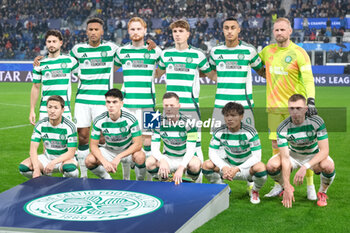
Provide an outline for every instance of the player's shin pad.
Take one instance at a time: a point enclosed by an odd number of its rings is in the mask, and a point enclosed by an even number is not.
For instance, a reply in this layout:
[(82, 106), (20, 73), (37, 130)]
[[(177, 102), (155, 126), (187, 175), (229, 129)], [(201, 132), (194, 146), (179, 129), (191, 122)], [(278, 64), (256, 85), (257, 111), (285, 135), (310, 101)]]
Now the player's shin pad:
[(212, 171), (202, 169), (202, 172), (204, 176), (208, 181), (209, 182), (213, 184), (221, 184), (223, 183), (221, 177), (219, 173)]
[(78, 148), (78, 153), (77, 157), (80, 169), (82, 179), (83, 178), (87, 178), (87, 169), (85, 164), (85, 160), (89, 153), (89, 146), (88, 144), (86, 145), (79, 145)]
[(97, 176), (103, 179), (112, 179), (112, 177), (110, 175), (105, 169), (102, 165), (100, 165), (98, 166), (94, 168), (93, 168), (89, 170)]
[(267, 179), (267, 172), (266, 170), (264, 171), (255, 173), (252, 179), (253, 179), (254, 183), (253, 188), (253, 190), (258, 191), (261, 189), (261, 188), (265, 183)]

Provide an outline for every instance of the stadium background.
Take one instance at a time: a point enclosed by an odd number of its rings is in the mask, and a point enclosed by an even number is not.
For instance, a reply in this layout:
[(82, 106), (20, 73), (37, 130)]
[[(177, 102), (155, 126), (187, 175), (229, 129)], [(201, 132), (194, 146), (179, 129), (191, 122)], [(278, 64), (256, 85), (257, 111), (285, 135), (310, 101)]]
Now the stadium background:
[[(275, 232), (279, 231), (300, 232), (347, 232), (347, 213), (349, 186), (348, 165), (350, 161), (348, 151), (350, 142), (348, 120), (350, 101), (349, 93), (350, 80), (349, 75), (350, 5), (348, 0), (332, 1), (313, 0), (285, 1), (228, 1), (164, 0), (138, 1), (110, 0), (68, 1), (4, 0), (0, 3), (0, 146), (0, 193), (27, 180), (18, 173), (18, 164), (28, 156), (30, 139), (33, 127), (28, 122), (31, 81), (32, 60), (36, 56), (45, 52), (43, 36), (48, 28), (60, 29), (64, 36), (63, 52), (68, 52), (74, 44), (87, 40), (85, 33), (85, 24), (87, 17), (96, 16), (105, 20), (105, 39), (122, 44), (129, 42), (125, 25), (130, 17), (139, 16), (145, 19), (148, 25), (148, 38), (152, 39), (162, 48), (169, 47), (173, 43), (168, 25), (174, 20), (185, 17), (191, 24), (191, 35), (189, 43), (208, 52), (211, 47), (224, 40), (222, 32), (221, 21), (227, 16), (234, 16), (239, 19), (242, 28), (241, 39), (254, 45), (259, 50), (273, 41), (271, 31), (272, 24), (277, 17), (286, 16), (292, 21), (294, 30), (292, 40), (306, 49), (311, 57), (316, 85), (316, 106), (321, 110), (320, 115), (326, 119), (330, 140), (330, 152), (336, 163), (337, 176), (329, 192), (329, 205), (325, 208), (318, 208), (315, 203), (306, 199), (306, 185), (296, 189), (296, 202), (294, 208), (289, 210), (283, 208), (278, 198), (268, 199), (262, 197), (262, 202), (257, 206), (251, 206), (246, 192), (244, 182), (229, 183), (232, 190), (230, 198), (230, 208), (200, 228), (195, 232), (217, 232), (220, 226), (220, 232)], [(264, 80), (254, 73), (254, 90), (253, 95), (257, 110), (256, 121), (262, 122), (259, 131), (263, 149), (263, 162), (267, 161), (271, 154), (270, 143), (267, 139), (263, 110), (265, 103), (265, 93)], [(200, 103), (205, 118), (211, 115), (215, 85), (201, 85)], [(203, 151), (206, 157), (210, 135), (204, 132), (203, 143)], [(261, 191), (261, 196), (269, 191), (273, 181), (270, 178)], [(115, 86), (119, 88), (122, 78), (120, 70), (115, 73)], [(156, 84), (157, 97), (165, 92), (165, 84)], [(77, 86), (73, 84), (72, 107)], [(207, 79), (203, 79), (201, 84), (212, 84)], [(315, 176), (316, 189), (319, 185), (319, 177)], [(120, 179), (122, 174), (118, 172), (114, 177)]]

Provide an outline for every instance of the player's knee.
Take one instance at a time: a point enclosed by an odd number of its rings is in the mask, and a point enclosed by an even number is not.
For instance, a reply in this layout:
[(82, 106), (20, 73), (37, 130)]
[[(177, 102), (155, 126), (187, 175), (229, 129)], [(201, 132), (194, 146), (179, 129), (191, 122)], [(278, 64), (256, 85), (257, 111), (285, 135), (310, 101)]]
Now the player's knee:
[(280, 171), (280, 163), (275, 159), (270, 159), (266, 165), (266, 168), (269, 173), (274, 173), (278, 171), (279, 169)]
[(259, 162), (253, 166), (253, 170), (256, 172), (259, 172), (266, 171), (266, 165), (264, 163), (260, 162)]
[(142, 137), (143, 141), (143, 145), (146, 146), (150, 146), (151, 144), (151, 135), (143, 135)]
[(334, 165), (334, 163), (330, 160), (327, 159), (323, 160), (320, 164), (320, 165), (322, 172), (329, 174), (333, 172), (335, 168)]
[(145, 162), (145, 154), (142, 150), (140, 151), (135, 152), (132, 156), (133, 161), (137, 164), (144, 164)]
[(85, 165), (88, 169), (92, 169), (90, 168), (95, 167), (96, 160), (94, 156), (90, 153), (86, 158), (85, 161)]
[(152, 170), (156, 168), (156, 160), (153, 156), (149, 156), (151, 157), (147, 158), (145, 164), (146, 162), (146, 169), (148, 170)]
[(79, 145), (87, 145), (89, 142), (89, 133), (85, 133), (85, 131), (81, 131), (78, 135), (79, 141)]
[(207, 170), (213, 170), (215, 166), (214, 165), (212, 161), (211, 160), (208, 160), (204, 161), (202, 165), (202, 169)]
[(201, 163), (199, 159), (197, 158), (193, 159), (189, 162), (189, 163), (187, 167), (188, 167), (188, 169), (194, 172), (199, 172), (201, 168)]

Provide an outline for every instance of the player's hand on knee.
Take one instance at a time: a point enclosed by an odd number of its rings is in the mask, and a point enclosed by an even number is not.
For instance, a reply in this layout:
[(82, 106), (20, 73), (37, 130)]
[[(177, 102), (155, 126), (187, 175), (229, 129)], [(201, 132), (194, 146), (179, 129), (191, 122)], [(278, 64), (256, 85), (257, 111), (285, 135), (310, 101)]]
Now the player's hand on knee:
[(51, 162), (44, 168), (44, 173), (48, 175), (52, 173), (55, 166), (55, 163)]
[(307, 102), (308, 110), (306, 114), (308, 116), (316, 115), (318, 114), (317, 110), (315, 106), (315, 102), (314, 98), (311, 98), (311, 97), (307, 99)]
[(114, 172), (118, 171), (117, 170), (117, 168), (120, 162), (120, 160), (117, 156), (111, 163), (113, 167), (115, 170)]
[(108, 173), (115, 173), (116, 171), (116, 170), (113, 165), (112, 163), (107, 161), (107, 162), (103, 164), (103, 166), (106, 170)]

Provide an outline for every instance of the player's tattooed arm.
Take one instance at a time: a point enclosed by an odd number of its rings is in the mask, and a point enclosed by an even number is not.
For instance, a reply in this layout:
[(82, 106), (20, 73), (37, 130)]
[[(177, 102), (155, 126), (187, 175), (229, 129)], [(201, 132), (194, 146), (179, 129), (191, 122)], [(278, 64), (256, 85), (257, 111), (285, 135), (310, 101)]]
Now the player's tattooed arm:
[(257, 72), (259, 75), (260, 76), (266, 79), (266, 71), (265, 67), (261, 67)]

